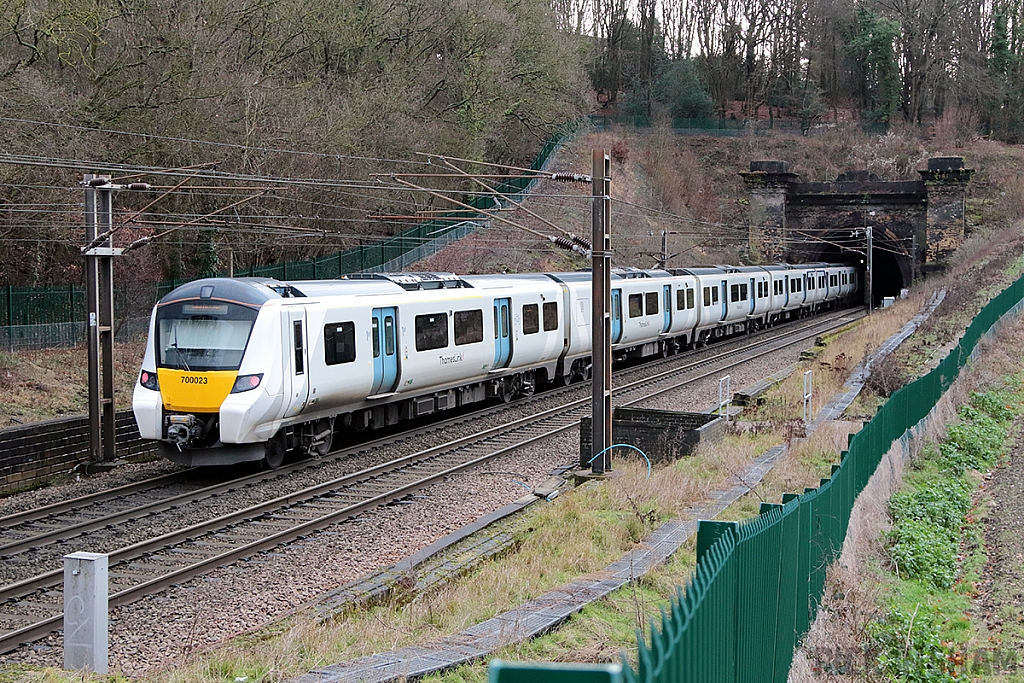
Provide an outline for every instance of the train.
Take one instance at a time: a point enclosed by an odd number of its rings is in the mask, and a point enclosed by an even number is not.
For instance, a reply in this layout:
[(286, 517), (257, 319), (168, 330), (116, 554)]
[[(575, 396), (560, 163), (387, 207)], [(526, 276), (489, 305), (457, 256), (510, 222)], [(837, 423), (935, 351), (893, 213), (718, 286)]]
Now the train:
[[(321, 456), (330, 450), (336, 434), (379, 428), (486, 400), (510, 401), (546, 385), (568, 385), (591, 376), (591, 272), (556, 273), (457, 275), (450, 273), (395, 273), (350, 275), (338, 280), (284, 281), (262, 278), (206, 278), (183, 284), (159, 300), (151, 315), (147, 345), (133, 396), (133, 411), (142, 439), (156, 441), (162, 457), (187, 466), (216, 466), (258, 461), (271, 468), (280, 467), (289, 451)], [(859, 292), (860, 272), (853, 266), (835, 263), (665, 269), (615, 268), (611, 276), (611, 331), (613, 361), (662, 357), (726, 336), (753, 331), (785, 320), (852, 303)]]

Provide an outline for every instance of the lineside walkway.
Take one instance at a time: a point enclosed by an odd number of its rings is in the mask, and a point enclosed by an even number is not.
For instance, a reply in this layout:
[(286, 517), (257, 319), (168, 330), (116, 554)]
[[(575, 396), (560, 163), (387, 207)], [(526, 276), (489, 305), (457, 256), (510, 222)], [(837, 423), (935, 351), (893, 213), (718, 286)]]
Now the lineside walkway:
[[(713, 492), (708, 503), (687, 509), (676, 519), (663, 524), (636, 548), (602, 571), (579, 579), (456, 634), (438, 639), (425, 645), (408, 647), (319, 668), (295, 679), (290, 683), (381, 683), (416, 678), (484, 658), (501, 648), (534, 637), (552, 629), (574, 613), (638, 578), (665, 561), (696, 532), (698, 520), (714, 518), (757, 485), (786, 451), (786, 445), (771, 448), (753, 461), (744, 474), (735, 476), (740, 482), (730, 488)], [(926, 306), (898, 332), (888, 339), (855, 370), (839, 395), (826, 405), (806, 429), (810, 434), (826, 421), (838, 418), (860, 392), (874, 364), (889, 354), (928, 318), (945, 296), (945, 289), (935, 294)], [(334, 592), (331, 608), (338, 610), (341, 602), (355, 598), (354, 593)], [(399, 567), (381, 573), (393, 576)]]

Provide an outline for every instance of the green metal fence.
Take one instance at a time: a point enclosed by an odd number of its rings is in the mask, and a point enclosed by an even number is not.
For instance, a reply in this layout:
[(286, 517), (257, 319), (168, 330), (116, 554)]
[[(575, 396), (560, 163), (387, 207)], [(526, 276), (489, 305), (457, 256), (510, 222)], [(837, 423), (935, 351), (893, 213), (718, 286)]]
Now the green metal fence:
[[(672, 118), (670, 124), (672, 129), (679, 133), (691, 132), (697, 134), (724, 136), (736, 136), (748, 134), (762, 134), (772, 132), (783, 132), (800, 134), (803, 129), (800, 121), (786, 120), (729, 119), (725, 118)], [(653, 126), (651, 117), (640, 115), (606, 115), (594, 114), (589, 117), (592, 126), (602, 131), (612, 127), (619, 126), (630, 128), (645, 128)]]
[[(977, 348), (977, 343), (1005, 313), (1023, 308), (1024, 275), (986, 305), (970, 325), (958, 344), (933, 370), (894, 393), (862, 430), (852, 436), (830, 478), (821, 480), (819, 487), (784, 496), (782, 504), (763, 504), (759, 516), (743, 523), (702, 521), (698, 528), (696, 569), (688, 584), (677, 592), (657, 623), (653, 620), (646, 634), (638, 631), (638, 656), (635, 670), (623, 659), (623, 678), (630, 683), (786, 683), (795, 648), (814, 620), (824, 588), (827, 567), (838, 557), (846, 534), (854, 501), (895, 441), (928, 415)], [(562, 681), (567, 679), (538, 670), (534, 681)]]
[[(235, 277), (264, 277), (286, 280), (334, 279), (354, 272), (402, 270), (454, 240), (462, 238), (477, 229), (479, 214), (466, 210), (449, 212), (439, 219), (419, 224), (397, 235), (381, 239), (367, 238), (367, 243), (358, 247), (314, 259), (255, 266), (236, 270)], [(18, 348), (76, 344), (84, 335), (85, 289), (78, 285), (63, 285), (41, 288), (0, 286), (0, 348)], [(146, 316), (154, 302), (188, 280), (174, 280), (157, 283), (132, 283), (128, 287), (115, 283), (114, 312), (120, 319)], [(566, 126), (551, 136), (530, 166), (531, 170), (541, 170), (564, 137), (576, 130), (577, 122)], [(536, 181), (536, 177), (518, 177), (505, 180), (496, 187), (497, 192), (513, 198), (521, 198)], [(498, 201), (491, 195), (478, 195), (465, 203), (481, 210), (496, 208)], [(131, 330), (141, 327), (133, 322)]]

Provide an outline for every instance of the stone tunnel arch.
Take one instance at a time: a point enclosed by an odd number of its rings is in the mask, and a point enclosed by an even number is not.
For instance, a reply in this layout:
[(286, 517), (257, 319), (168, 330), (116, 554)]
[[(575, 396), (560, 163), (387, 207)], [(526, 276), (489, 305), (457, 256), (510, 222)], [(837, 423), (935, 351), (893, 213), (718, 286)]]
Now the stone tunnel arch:
[(938, 157), (929, 159), (927, 170), (918, 171), (921, 181), (882, 181), (865, 170), (844, 173), (832, 182), (800, 182), (800, 175), (790, 172), (785, 161), (751, 161), (750, 171), (741, 173), (750, 194), (750, 241), (753, 260), (801, 262), (827, 261), (851, 263), (864, 267), (867, 226), (871, 226), (874, 240), (872, 294), (875, 306), (886, 296), (898, 296), (902, 288), (909, 288), (917, 275), (943, 269), (945, 260), (964, 242), (966, 188), (974, 171), (965, 168), (962, 157)]

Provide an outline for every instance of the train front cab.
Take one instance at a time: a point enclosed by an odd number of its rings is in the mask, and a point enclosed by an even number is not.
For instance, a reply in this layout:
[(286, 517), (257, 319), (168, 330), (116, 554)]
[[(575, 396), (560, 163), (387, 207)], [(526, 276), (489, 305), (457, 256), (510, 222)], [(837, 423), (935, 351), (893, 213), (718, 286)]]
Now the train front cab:
[[(268, 314), (266, 304), (282, 296), (254, 280), (207, 279), (185, 284), (161, 299), (152, 315), (149, 338), (138, 383), (133, 394), (133, 408), (142, 438), (158, 440), (162, 455), (173, 461), (188, 465), (261, 460), (266, 454), (262, 443), (238, 443), (234, 439), (240, 416), (277, 410), (283, 400), (280, 375), (262, 365), (260, 355), (266, 352), (264, 338), (274, 339), (277, 327)], [(268, 345), (281, 350), (275, 342)]]

